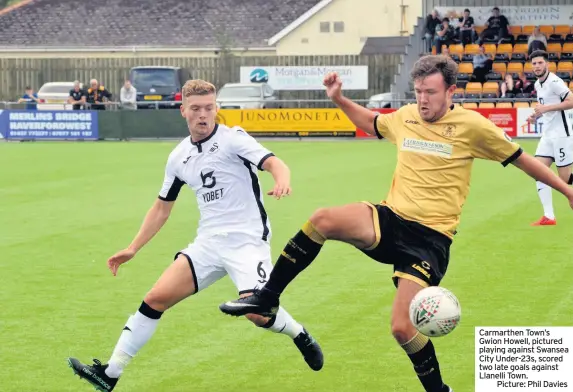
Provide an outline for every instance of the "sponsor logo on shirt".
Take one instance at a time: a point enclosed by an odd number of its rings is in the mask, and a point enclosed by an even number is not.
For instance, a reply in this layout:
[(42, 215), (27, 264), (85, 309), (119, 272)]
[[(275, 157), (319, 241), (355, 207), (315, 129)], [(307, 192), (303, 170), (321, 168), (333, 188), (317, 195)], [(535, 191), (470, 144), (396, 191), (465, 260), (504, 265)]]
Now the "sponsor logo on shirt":
[(429, 141), (415, 139), (409, 138), (405, 138), (402, 143), (401, 149), (404, 151), (408, 151), (426, 154), (439, 156), (448, 158), (452, 156), (453, 149), (453, 145), (445, 143)]

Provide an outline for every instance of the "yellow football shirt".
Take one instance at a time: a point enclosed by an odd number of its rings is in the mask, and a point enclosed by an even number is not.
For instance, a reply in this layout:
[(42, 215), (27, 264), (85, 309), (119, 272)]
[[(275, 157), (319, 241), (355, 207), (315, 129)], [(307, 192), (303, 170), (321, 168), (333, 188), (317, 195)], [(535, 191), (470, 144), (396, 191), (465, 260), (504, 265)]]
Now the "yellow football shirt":
[(519, 145), (511, 141), (504, 131), (477, 112), (458, 107), (451, 109), (440, 120), (429, 124), (420, 118), (416, 104), (411, 104), (391, 113), (377, 116), (375, 123), (375, 130), (378, 137), (387, 139), (398, 147), (397, 163), (390, 190), (386, 200), (382, 202), (404, 219), (417, 222), (453, 238), (460, 221), (461, 212), (469, 191), (472, 164), (474, 159), (478, 158), (500, 162), (505, 166), (518, 158), (522, 151)]

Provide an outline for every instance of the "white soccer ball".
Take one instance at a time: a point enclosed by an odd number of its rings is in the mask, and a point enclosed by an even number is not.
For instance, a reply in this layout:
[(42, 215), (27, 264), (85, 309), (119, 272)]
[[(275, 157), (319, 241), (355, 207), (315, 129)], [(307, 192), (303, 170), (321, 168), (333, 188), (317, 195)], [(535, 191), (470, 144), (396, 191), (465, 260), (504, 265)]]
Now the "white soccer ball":
[(456, 296), (450, 291), (441, 287), (431, 286), (420, 291), (413, 299), (410, 305), (409, 313), (410, 319), (417, 330), (422, 334), (429, 337), (439, 337), (444, 336), (450, 333), (456, 328), (460, 321), (461, 317), (461, 306)]

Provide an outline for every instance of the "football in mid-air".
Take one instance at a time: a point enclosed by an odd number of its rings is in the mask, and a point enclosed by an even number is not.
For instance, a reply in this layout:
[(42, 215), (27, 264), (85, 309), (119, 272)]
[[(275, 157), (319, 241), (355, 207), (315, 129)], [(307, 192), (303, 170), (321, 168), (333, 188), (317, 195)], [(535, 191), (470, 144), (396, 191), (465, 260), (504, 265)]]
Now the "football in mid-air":
[(441, 287), (432, 286), (421, 290), (413, 299), (410, 305), (409, 312), (410, 319), (414, 326), (420, 333), (429, 337), (439, 337), (444, 336), (450, 333), (456, 328), (460, 321), (461, 317), (461, 306), (456, 296), (450, 291)]

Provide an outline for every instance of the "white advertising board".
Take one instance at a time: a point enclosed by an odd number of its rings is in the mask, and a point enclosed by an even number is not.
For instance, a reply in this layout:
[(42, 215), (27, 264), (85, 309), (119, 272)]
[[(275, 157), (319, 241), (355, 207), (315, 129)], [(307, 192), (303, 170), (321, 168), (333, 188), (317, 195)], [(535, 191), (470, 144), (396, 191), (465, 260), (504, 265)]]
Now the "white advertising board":
[(344, 90), (368, 90), (368, 66), (262, 66), (258, 67), (240, 67), (240, 83), (263, 82), (267, 83), (275, 90), (324, 90), (323, 82), (324, 76), (328, 73), (334, 71), (338, 73), (342, 80)]

